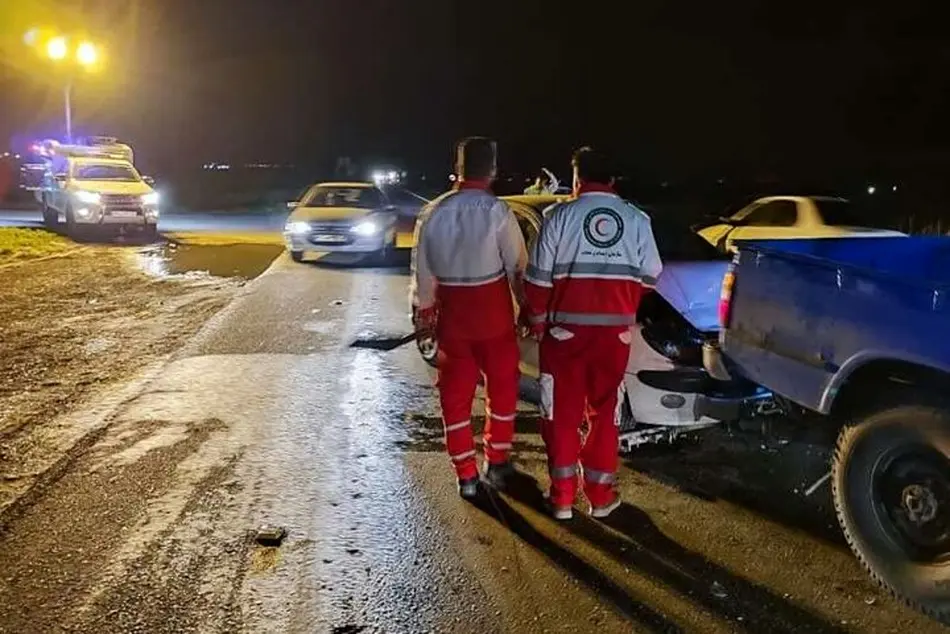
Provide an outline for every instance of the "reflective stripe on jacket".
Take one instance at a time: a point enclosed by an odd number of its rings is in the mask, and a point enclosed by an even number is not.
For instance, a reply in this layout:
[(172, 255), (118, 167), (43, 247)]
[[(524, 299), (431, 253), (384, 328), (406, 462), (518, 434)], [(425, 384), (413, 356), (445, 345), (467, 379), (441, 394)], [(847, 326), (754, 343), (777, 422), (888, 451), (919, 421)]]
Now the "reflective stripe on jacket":
[(516, 219), (508, 205), (478, 185), (462, 183), (458, 189), (445, 194), (435, 200), (422, 211), (416, 226), (416, 238), (412, 256), (410, 300), (413, 307), (422, 310), (437, 306), (439, 312), (438, 335), (466, 339), (485, 339), (499, 336), (514, 328), (514, 312), (511, 288), (521, 284), (527, 258), (525, 243)]
[(654, 286), (662, 267), (648, 215), (605, 188), (589, 188), (573, 200), (556, 204), (546, 210), (541, 232), (533, 248), (525, 277), (525, 291), (530, 322), (535, 323), (617, 326), (633, 324), (643, 288)]

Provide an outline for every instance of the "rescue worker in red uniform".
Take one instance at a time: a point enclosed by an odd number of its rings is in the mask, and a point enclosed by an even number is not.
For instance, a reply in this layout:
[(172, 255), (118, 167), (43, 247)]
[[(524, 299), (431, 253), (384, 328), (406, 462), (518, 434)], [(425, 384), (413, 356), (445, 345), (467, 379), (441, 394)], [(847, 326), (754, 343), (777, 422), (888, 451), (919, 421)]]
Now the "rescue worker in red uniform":
[(454, 188), (429, 204), (420, 214), (412, 256), (411, 297), (416, 330), (434, 332), (438, 345), (438, 386), (448, 454), (455, 468), (462, 497), (471, 498), (477, 494), (479, 481), (471, 419), (473, 401), (480, 378), (484, 376), (487, 396), (486, 420), (483, 436), (486, 481), (500, 489), (511, 472), (510, 458), (520, 375), (513, 293), (519, 302), (523, 296), (522, 279), (527, 260), (525, 242), (515, 217), (507, 205), (489, 191), (496, 174), (495, 142), (479, 136), (462, 140), (457, 149), (457, 173), (460, 177)]
[[(551, 482), (549, 502), (556, 519), (570, 519), (580, 476), (593, 517), (604, 518), (621, 504), (615, 487), (618, 458), (618, 405), (629, 355), (632, 328), (643, 289), (654, 285), (662, 267), (648, 215), (613, 192), (614, 172), (603, 154), (585, 147), (573, 155), (575, 197), (546, 209), (539, 237), (532, 250), (525, 278), (526, 306), (523, 315), (528, 326), (540, 341), (540, 353), (543, 430)], [(586, 413), (589, 430), (582, 445), (580, 429)]]

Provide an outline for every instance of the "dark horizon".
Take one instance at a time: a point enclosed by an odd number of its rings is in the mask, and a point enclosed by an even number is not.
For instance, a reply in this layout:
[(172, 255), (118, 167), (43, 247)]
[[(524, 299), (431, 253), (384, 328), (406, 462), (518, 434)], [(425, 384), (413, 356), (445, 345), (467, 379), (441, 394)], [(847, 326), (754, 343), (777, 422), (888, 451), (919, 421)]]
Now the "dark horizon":
[[(924, 2), (905, 2), (897, 7), (831, 7), (814, 3), (785, 8), (744, 1), (725, 7), (699, 3), (671, 8), (662, 2), (585, 4), (585, 11), (551, 12), (549, 4), (482, 2), (475, 13), (448, 3), (419, 1), (407, 6), (369, 0), (357, 10), (344, 2), (314, 2), (306, 6), (249, 1), (147, 4), (88, 0), (67, 20), (92, 24), (109, 51), (107, 70), (77, 83), (74, 100), (77, 130), (121, 136), (135, 146), (141, 161), (157, 170), (173, 170), (185, 163), (272, 161), (324, 164), (339, 156), (404, 163), (421, 172), (450, 167), (452, 142), (467, 134), (486, 134), (498, 139), (503, 168), (530, 171), (540, 165), (567, 166), (571, 149), (590, 143), (612, 151), (625, 169), (657, 180), (733, 174), (792, 177), (899, 170), (934, 155), (928, 163), (940, 165), (950, 153), (950, 125), (942, 114), (950, 103), (950, 48), (941, 41)], [(27, 56), (14, 30), (30, 19), (19, 9), (3, 37), (0, 94), (0, 141), (62, 130), (60, 81)]]

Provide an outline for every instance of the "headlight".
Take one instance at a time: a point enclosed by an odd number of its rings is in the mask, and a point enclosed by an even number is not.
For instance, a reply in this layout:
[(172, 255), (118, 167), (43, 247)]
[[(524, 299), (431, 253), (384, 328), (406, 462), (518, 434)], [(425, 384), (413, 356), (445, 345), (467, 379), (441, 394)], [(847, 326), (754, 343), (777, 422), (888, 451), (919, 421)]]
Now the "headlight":
[(378, 225), (372, 221), (363, 221), (353, 227), (351, 231), (361, 236), (371, 236), (378, 232)]
[(310, 232), (310, 227), (309, 223), (297, 221), (298, 222), (288, 222), (285, 226), (285, 232), (296, 234), (304, 234)]
[(78, 201), (87, 204), (99, 204), (101, 201), (101, 195), (98, 193), (86, 191), (75, 191), (74, 195)]
[(148, 205), (154, 206), (159, 204), (160, 196), (158, 192), (150, 192), (142, 196), (142, 200), (143, 204)]

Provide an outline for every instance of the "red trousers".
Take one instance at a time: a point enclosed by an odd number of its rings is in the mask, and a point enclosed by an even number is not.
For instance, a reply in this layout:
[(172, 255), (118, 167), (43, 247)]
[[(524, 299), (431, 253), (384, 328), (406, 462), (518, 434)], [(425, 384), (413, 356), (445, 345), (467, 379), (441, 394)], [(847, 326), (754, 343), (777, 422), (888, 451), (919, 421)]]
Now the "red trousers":
[(460, 479), (474, 478), (478, 475), (475, 445), (470, 421), (474, 397), (480, 378), (484, 375), (487, 398), (486, 419), (483, 435), (484, 453), (490, 464), (507, 462), (512, 445), (520, 376), (519, 364), (520, 354), (515, 333), (514, 329), (502, 337), (484, 340), (466, 340), (439, 334), (438, 386), (444, 426), (447, 451)]
[[(630, 349), (629, 329), (625, 327), (581, 326), (566, 325), (551, 327), (542, 340), (540, 350), (542, 411), (543, 421), (542, 435), (547, 449), (549, 471), (551, 478), (551, 503), (560, 507), (573, 505), (578, 484), (579, 466), (583, 474), (585, 494), (593, 506), (605, 506), (613, 500), (618, 460), (618, 405)], [(582, 444), (581, 426), (586, 414), (589, 430)]]

